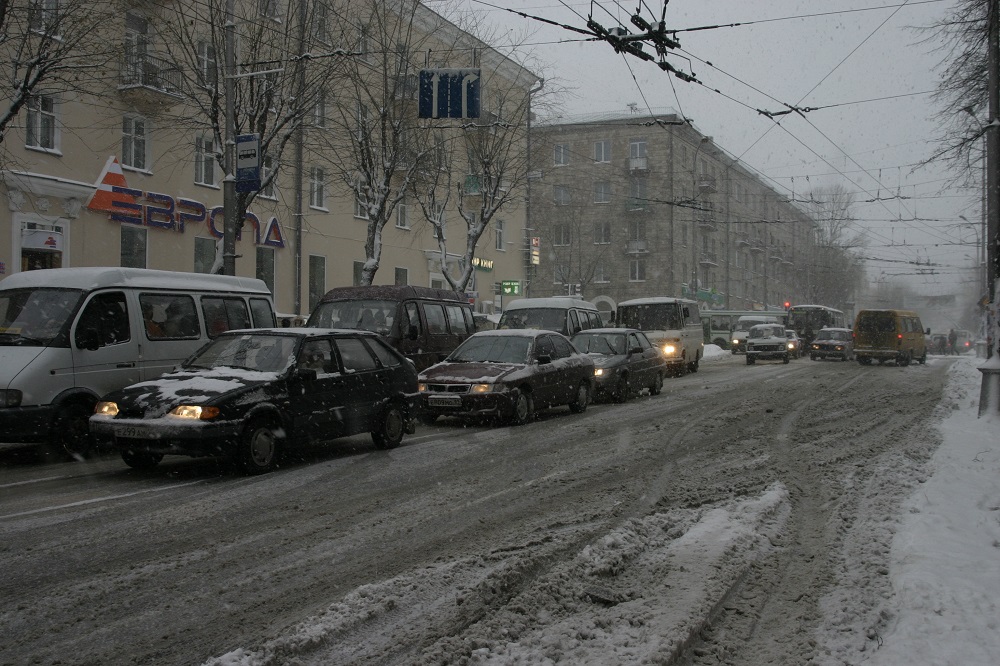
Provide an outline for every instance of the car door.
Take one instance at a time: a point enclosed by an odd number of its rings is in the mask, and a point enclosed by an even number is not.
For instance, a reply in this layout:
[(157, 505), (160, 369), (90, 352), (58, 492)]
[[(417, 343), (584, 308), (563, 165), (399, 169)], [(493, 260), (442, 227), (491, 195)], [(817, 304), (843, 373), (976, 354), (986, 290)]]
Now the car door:
[(590, 378), (585, 375), (579, 355), (575, 351), (571, 343), (566, 339), (557, 335), (548, 336), (555, 351), (552, 364), (556, 371), (557, 404), (567, 404), (576, 400), (577, 393), (576, 389), (583, 380), (589, 382)]
[[(533, 353), (533, 369), (531, 383), (533, 387), (533, 394), (536, 405), (546, 405), (557, 404), (559, 389), (558, 383), (559, 379), (559, 373), (555, 364), (556, 350), (549, 335), (543, 334), (536, 337)], [(541, 357), (548, 357), (548, 361), (544, 363), (540, 362)]]
[(94, 294), (84, 305), (73, 330), (73, 358), (76, 386), (86, 388), (98, 395), (102, 395), (140, 380), (138, 339), (130, 322), (131, 309), (125, 291), (108, 291)]
[[(321, 441), (345, 435), (350, 388), (338, 361), (329, 338), (310, 338), (303, 342), (296, 357), (295, 369), (289, 383), (289, 417), (297, 436)], [(315, 379), (298, 375), (300, 370), (310, 370), (316, 373)]]
[(633, 332), (628, 334), (626, 339), (627, 362), (633, 386), (645, 386), (650, 380), (650, 362), (643, 352), (637, 333)]
[(347, 434), (355, 434), (369, 431), (374, 417), (381, 411), (389, 389), (381, 379), (381, 371), (374, 355), (359, 337), (355, 336), (337, 337), (334, 341), (340, 357), (345, 385), (346, 423)]
[(661, 372), (665, 363), (662, 354), (659, 349), (652, 345), (644, 333), (640, 331), (635, 333), (643, 350), (642, 354), (647, 363), (647, 372), (646, 381), (652, 382), (657, 374)]

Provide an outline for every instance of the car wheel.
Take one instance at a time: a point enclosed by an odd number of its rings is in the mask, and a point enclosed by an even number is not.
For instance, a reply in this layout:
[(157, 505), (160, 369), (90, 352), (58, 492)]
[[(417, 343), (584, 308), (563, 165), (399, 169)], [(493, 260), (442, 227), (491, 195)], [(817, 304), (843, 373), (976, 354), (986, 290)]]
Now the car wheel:
[(138, 451), (131, 449), (122, 449), (121, 456), (126, 465), (135, 469), (150, 469), (156, 467), (163, 457), (163, 454), (158, 454), (145, 451)]
[(752, 365), (755, 363), (755, 359), (749, 355), (747, 355), (746, 360), (746, 365)]
[(590, 391), (587, 382), (581, 382), (576, 390), (575, 399), (573, 402), (569, 403), (570, 410), (574, 413), (581, 413), (586, 410), (590, 400)]
[(618, 381), (615, 389), (613, 398), (616, 403), (623, 403), (627, 401), (630, 395), (630, 388), (627, 374), (623, 374)]
[(698, 372), (700, 359), (696, 357), (695, 361), (691, 364), (690, 363), (689, 368), (690, 372), (694, 373)]
[(713, 340), (713, 344), (714, 344), (722, 349), (726, 349), (728, 345), (729, 344), (725, 341), (721, 339), (717, 339)]
[(661, 373), (657, 372), (654, 376), (654, 381), (650, 388), (650, 395), (658, 395), (661, 393), (663, 384), (663, 377)]
[(873, 360), (869, 357), (857, 357), (857, 360), (859, 364), (864, 365), (871, 365)]
[(899, 367), (907, 367), (910, 363), (911, 358), (909, 352), (905, 352), (896, 359), (896, 365)]
[(918, 358), (918, 363), (922, 365), (926, 364), (927, 358), (927, 354), (926, 349), (923, 355), (919, 360)]
[(530, 421), (534, 412), (533, 399), (530, 392), (515, 388), (512, 392), (512, 406), (511, 415), (509, 420), (512, 425), (522, 425)]
[(258, 417), (250, 421), (242, 434), (237, 448), (236, 459), (243, 471), (250, 474), (258, 474), (268, 472), (274, 469), (278, 463), (279, 455), (278, 437), (276, 433), (277, 427), (273, 419)]
[(82, 460), (89, 455), (93, 447), (93, 440), (89, 432), (89, 418), (93, 412), (93, 405), (82, 402), (71, 402), (60, 407), (52, 426), (52, 441), (61, 448), (62, 452), (77, 460)]
[(374, 444), (381, 449), (389, 449), (397, 447), (402, 441), (406, 423), (406, 417), (403, 410), (398, 403), (390, 402), (385, 408), (379, 417), (371, 434)]
[(782, 360), (784, 364), (788, 364), (790, 360), (789, 355), (787, 354), (785, 354)]
[(816, 361), (817, 359), (817, 355), (813, 354), (810, 357), (812, 361)]
[(682, 359), (681, 363), (677, 364), (676, 369), (676, 377), (684, 377), (688, 372), (688, 364), (685, 359)]

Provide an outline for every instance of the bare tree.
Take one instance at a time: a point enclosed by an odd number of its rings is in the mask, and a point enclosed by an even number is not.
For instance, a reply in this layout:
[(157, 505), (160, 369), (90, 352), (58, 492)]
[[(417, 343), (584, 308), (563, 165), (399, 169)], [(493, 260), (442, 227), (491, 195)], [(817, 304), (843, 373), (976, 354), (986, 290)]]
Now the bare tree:
[[(117, 55), (101, 36), (113, 9), (112, 3), (96, 3), (86, 0), (0, 0), (0, 62), (6, 94), (0, 110), (0, 142), (4, 141), (9, 126), (27, 104), (35, 114), (37, 120), (28, 123), (28, 132), (45, 132), (45, 100), (39, 97), (40, 93), (81, 90), (90, 77), (84, 75), (104, 68)], [(38, 108), (32, 100), (38, 100)]]
[(854, 195), (841, 185), (813, 190), (807, 194), (812, 217), (815, 223), (815, 259), (812, 263), (811, 296), (815, 302), (843, 308), (864, 281), (864, 263), (855, 251), (865, 246), (865, 234), (854, 227), (855, 219), (853, 215)]

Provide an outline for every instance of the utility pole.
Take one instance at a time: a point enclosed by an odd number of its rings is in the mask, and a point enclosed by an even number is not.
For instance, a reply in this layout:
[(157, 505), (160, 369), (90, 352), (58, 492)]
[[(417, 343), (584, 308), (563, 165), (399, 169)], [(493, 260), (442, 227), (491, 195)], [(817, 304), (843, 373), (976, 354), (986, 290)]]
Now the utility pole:
[(236, 205), (234, 149), (235, 143), (235, 102), (234, 98), (235, 52), (235, 33), (234, 0), (225, 0), (225, 41), (224, 86), (225, 108), (224, 155), (223, 204), (224, 210), (223, 241), (223, 275), (235, 275), (236, 243)]
[(1000, 228), (1000, 161), (1000, 66), (1000, 27), (998, 23), (998, 11), (1000, 7), (1000, 0), (989, 0), (987, 16), (988, 86), (988, 101), (989, 117), (986, 130), (987, 150), (987, 255), (989, 287), (989, 311), (991, 315), (987, 340), (989, 360), (978, 369), (983, 373), (980, 393), (979, 417), (986, 413), (996, 414), (1000, 409), (1000, 353), (994, 356), (994, 345), (1000, 337), (997, 328), (998, 321), (996, 297), (998, 232)]

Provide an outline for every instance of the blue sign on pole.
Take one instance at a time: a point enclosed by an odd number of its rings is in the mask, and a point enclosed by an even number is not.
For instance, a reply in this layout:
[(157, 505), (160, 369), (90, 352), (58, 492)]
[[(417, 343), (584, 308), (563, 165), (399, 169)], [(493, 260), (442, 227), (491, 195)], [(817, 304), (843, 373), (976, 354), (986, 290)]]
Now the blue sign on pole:
[(236, 192), (255, 192), (261, 189), (260, 158), (260, 139), (258, 134), (249, 134), (236, 136)]
[(481, 71), (478, 67), (467, 69), (441, 69), (421, 70), (419, 90), (419, 118), (440, 118), (471, 119), (480, 117), (480, 89)]

